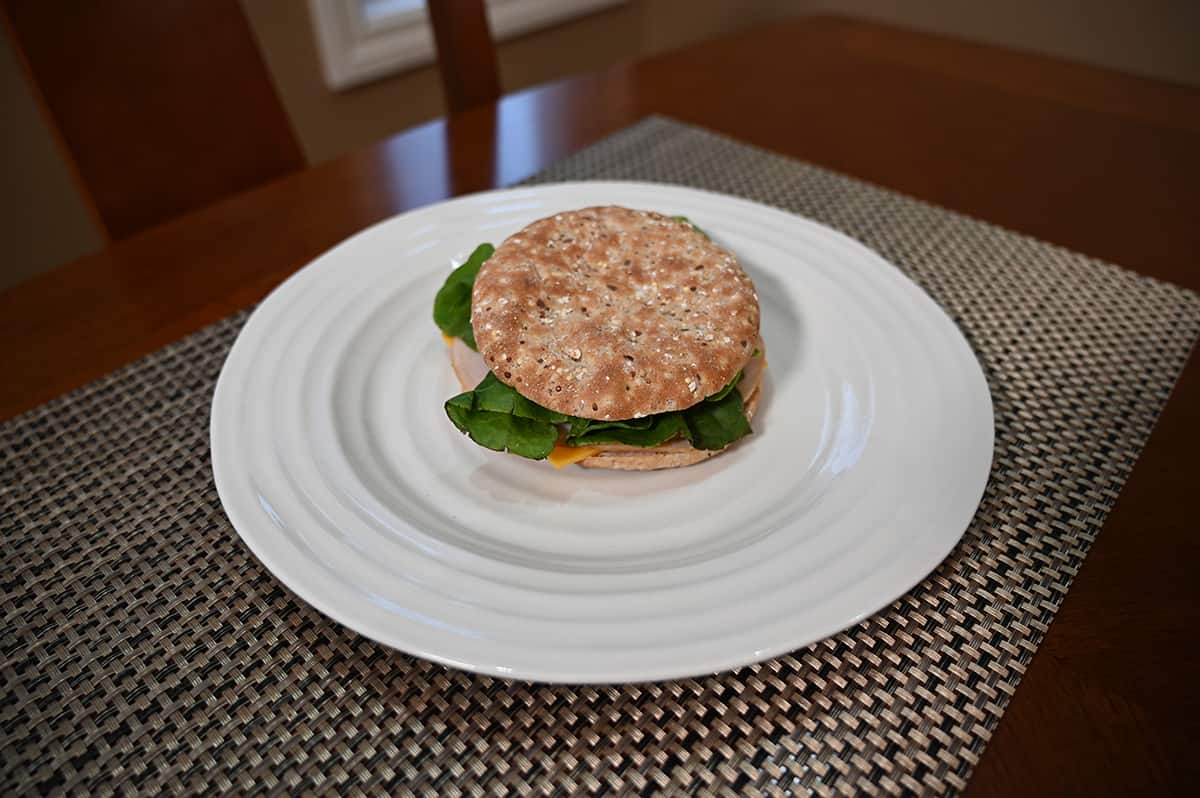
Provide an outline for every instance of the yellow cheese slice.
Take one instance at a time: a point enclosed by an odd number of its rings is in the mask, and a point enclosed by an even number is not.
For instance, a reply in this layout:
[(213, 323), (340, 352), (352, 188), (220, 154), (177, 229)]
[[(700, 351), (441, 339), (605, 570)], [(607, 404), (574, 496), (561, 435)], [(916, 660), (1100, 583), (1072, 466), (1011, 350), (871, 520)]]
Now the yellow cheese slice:
[(453, 348), (454, 337), (449, 336), (443, 332), (444, 333), (440, 333), (442, 338), (444, 342), (448, 348)]
[(546, 459), (556, 468), (560, 468), (577, 463), (597, 453), (598, 449), (591, 447), (572, 447), (557, 443)]

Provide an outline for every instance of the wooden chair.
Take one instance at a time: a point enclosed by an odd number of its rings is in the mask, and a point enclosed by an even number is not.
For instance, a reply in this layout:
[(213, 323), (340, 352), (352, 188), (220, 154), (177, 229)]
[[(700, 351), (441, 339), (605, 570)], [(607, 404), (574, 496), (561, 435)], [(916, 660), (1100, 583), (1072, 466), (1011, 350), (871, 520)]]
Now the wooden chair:
[(238, 0), (165, 1), (161, 0), (0, 0), (6, 26), (85, 197), (109, 240), (117, 240), (220, 199), (302, 168), (305, 163), (298, 141), (273, 86)]
[[(109, 241), (119, 240), (187, 212), (305, 167), (304, 157), (238, 0), (95, 0), (0, 0), (0, 14), (87, 203)], [(482, 0), (427, 0), (447, 102), (452, 113), (495, 101), (500, 93), (495, 49)]]
[(500, 97), (500, 84), (495, 47), (488, 24), (484, 0), (427, 0), (427, 6), (435, 38), (439, 69), (449, 111), (453, 113), (494, 102)]

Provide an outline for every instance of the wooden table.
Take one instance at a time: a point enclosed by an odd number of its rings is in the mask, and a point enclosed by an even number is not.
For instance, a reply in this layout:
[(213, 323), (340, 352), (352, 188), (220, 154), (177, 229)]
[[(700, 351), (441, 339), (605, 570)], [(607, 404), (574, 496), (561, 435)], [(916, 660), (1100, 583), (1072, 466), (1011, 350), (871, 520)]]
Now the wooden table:
[[(780, 24), (512, 95), (500, 103), (425, 125), (167, 224), (0, 294), (0, 330), (7, 378), (0, 388), (0, 418), (15, 415), (260, 299), (286, 276), (346, 236), (389, 215), (458, 194), (508, 184), (648, 114), (661, 113), (865, 179), (1193, 289), (1200, 289), (1200, 91), (1031, 56), (858, 22), (818, 18)], [(1200, 519), (1194, 451), (1200, 439), (1200, 362), (1194, 353), (1168, 407), (970, 782), (969, 795), (1165, 793), (1200, 784), (1195, 745), (1200, 739), (1200, 707), (1193, 678), (1200, 672), (1200, 578)]]

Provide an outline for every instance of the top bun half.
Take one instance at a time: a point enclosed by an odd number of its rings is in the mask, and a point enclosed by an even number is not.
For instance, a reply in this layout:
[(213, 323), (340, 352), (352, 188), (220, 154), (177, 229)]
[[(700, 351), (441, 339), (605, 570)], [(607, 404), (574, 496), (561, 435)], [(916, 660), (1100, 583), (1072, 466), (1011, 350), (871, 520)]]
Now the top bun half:
[(567, 212), (536, 221), (504, 241), (478, 271), (472, 294), (471, 322), (479, 352), (496, 377), (539, 405), (565, 414), (594, 419), (627, 419), (688, 408), (726, 386), (750, 359), (759, 336), (760, 311), (754, 285), (731, 254), (688, 223), (652, 212), (606, 205)]

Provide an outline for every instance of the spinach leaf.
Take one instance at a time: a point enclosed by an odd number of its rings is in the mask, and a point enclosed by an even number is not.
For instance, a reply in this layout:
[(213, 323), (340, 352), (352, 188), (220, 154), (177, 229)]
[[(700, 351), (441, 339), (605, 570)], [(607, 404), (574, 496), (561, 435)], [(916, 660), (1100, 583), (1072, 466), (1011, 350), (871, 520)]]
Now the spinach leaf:
[(550, 453), (558, 439), (558, 423), (565, 421), (567, 417), (541, 407), (516, 393), (515, 389), (502, 383), (490, 372), (475, 389), (455, 396), (445, 403), (445, 410), (452, 423), (479, 445), (497, 451), (505, 451), (532, 459), (543, 459)]
[(653, 424), (654, 416), (645, 416), (640, 418), (613, 421), (598, 419), (590, 419), (575, 417), (570, 418), (570, 435), (578, 436), (594, 429), (607, 428), (620, 428), (634, 430), (646, 430)]
[(708, 238), (712, 238), (705, 231), (689, 219), (687, 216), (677, 215), (672, 217), (673, 219), (687, 223), (698, 232)]
[(472, 290), (474, 281), (481, 266), (494, 252), (492, 245), (484, 243), (478, 246), (466, 261), (450, 273), (435, 297), (433, 309), (433, 317), (435, 322), (445, 335), (461, 339), (473, 349), (477, 349), (470, 320)]
[(703, 401), (682, 412), (683, 420), (687, 427), (692, 445), (698, 449), (712, 450), (721, 449), (752, 431), (746, 418), (742, 395), (737, 391), (728, 391), (723, 398), (716, 401)]
[(551, 452), (559, 436), (558, 424), (567, 424), (566, 444), (572, 446), (620, 444), (649, 448), (683, 437), (699, 449), (720, 449), (751, 432), (740, 393), (734, 390), (741, 374), (717, 394), (685, 411), (668, 412), (636, 419), (609, 421), (568, 416), (545, 408), (527, 399), (489, 372), (475, 389), (455, 396), (445, 403), (446, 413), (455, 426), (478, 444), (497, 451), (505, 451), (532, 459), (543, 459)]
[[(567, 445), (579, 446), (615, 443), (650, 448), (678, 437), (690, 440), (696, 448), (719, 449), (750, 432), (740, 394), (733, 391), (744, 375), (740, 371), (729, 384), (696, 406), (681, 412), (667, 412), (630, 420), (607, 421), (572, 417), (566, 439)], [(735, 417), (734, 410), (741, 415)]]
[[(566, 439), (567, 446), (580, 446), (615, 443), (643, 447), (654, 447), (677, 437), (689, 437), (689, 432), (681, 415), (675, 411), (636, 419), (637, 425), (623, 421), (613, 422), (582, 419), (573, 419), (571, 427)], [(588, 422), (577, 425), (575, 421)]]
[(493, 372), (489, 372), (473, 391), (475, 409), (500, 413), (505, 413), (532, 420), (556, 424), (566, 422), (570, 417), (543, 407), (522, 396), (516, 389), (500, 381)]

